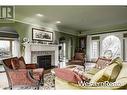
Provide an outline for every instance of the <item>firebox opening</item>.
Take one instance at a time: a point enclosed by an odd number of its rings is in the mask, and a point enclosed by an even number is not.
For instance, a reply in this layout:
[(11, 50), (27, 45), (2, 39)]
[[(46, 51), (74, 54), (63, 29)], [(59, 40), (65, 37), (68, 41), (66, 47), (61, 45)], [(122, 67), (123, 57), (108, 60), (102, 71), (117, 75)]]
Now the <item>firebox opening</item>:
[(55, 68), (55, 67), (56, 66), (52, 65), (52, 61), (51, 58), (52, 60), (51, 55), (43, 55), (41, 56), (37, 56), (37, 61), (39, 68), (44, 68), (45, 70)]

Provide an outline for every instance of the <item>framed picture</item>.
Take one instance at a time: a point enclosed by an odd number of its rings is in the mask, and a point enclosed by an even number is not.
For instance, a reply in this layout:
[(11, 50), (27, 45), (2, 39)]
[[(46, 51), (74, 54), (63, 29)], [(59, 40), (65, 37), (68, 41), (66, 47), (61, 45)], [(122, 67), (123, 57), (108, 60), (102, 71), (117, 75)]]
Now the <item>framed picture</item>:
[(43, 30), (34, 28), (32, 28), (32, 39), (35, 40), (43, 41), (52, 42), (53, 40), (53, 32)]

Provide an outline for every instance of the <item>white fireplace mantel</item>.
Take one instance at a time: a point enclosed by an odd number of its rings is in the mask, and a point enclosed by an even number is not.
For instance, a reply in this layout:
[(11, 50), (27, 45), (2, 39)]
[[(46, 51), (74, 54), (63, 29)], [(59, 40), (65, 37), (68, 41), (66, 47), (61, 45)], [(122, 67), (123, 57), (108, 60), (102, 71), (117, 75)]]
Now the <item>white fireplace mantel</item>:
[(55, 53), (55, 66), (58, 66), (59, 63), (58, 58), (58, 45), (53, 45), (47, 44), (49, 45), (45, 44), (31, 43), (27, 43), (23, 44), (25, 47), (25, 52), (24, 56), (26, 63), (32, 63), (31, 57), (33, 56), (31, 56), (32, 54), (31, 55), (32, 51), (36, 51), (38, 52), (41, 51), (39, 52), (46, 51), (54, 51)]

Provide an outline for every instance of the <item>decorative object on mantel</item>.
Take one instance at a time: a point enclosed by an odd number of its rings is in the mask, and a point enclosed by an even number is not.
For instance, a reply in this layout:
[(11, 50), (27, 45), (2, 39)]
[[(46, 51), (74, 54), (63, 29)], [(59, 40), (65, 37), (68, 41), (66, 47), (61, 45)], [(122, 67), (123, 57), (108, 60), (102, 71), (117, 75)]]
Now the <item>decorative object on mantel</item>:
[(43, 44), (48, 45), (49, 44), (53, 44), (53, 42), (50, 42), (38, 40), (32, 40), (32, 43), (37, 44)]
[(39, 41), (52, 42), (53, 40), (53, 32), (43, 30), (39, 29), (32, 28), (32, 39), (35, 40)]
[(41, 41), (39, 43), (43, 44), (47, 44), (49, 43), (45, 41)]
[(51, 42), (49, 42), (47, 43), (52, 45), (54, 43)]
[(32, 40), (32, 43), (38, 43), (40, 41), (36, 40)]

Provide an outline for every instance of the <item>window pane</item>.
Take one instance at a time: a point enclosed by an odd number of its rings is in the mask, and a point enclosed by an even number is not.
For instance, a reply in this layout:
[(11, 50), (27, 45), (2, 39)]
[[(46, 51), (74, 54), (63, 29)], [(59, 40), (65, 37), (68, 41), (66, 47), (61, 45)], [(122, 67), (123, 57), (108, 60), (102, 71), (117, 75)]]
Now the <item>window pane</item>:
[(2, 40), (0, 40), (0, 59), (10, 57), (11, 56), (10, 45), (10, 41)]
[(97, 58), (99, 55), (99, 50), (98, 52), (99, 49), (99, 45), (98, 47), (99, 43), (98, 41), (93, 41), (92, 44), (92, 58)]
[(102, 44), (103, 42), (103, 49), (102, 47), (103, 51), (103, 56), (110, 57), (114, 58), (121, 55), (121, 43), (118, 37), (117, 37), (113, 35), (109, 36), (108, 36), (103, 40)]

